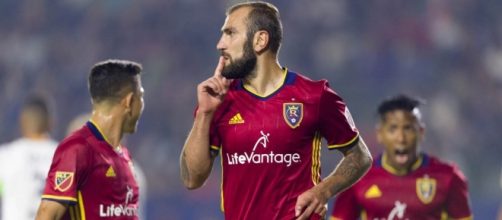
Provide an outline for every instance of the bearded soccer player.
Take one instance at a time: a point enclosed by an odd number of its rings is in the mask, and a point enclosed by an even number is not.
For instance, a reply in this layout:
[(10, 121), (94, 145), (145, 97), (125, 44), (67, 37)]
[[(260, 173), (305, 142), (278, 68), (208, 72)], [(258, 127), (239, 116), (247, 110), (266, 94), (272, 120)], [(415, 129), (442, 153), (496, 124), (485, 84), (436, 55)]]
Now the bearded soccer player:
[[(181, 177), (186, 187), (192, 189), (201, 187), (210, 174), (215, 157), (220, 153), (222, 158), (223, 177), (222, 184), (222, 208), (226, 219), (234, 220), (259, 219), (322, 219), (326, 212), (326, 204), (329, 199), (355, 182), (365, 173), (371, 164), (372, 159), (368, 150), (357, 130), (343, 100), (330, 88), (325, 80), (315, 81), (281, 66), (278, 62), (277, 56), (282, 37), (282, 28), (277, 8), (271, 4), (260, 2), (248, 2), (233, 6), (228, 10), (226, 20), (222, 28), (222, 36), (216, 47), (221, 53), (220, 60), (212, 77), (197, 86), (198, 102), (193, 127), (187, 139), (180, 158)], [(344, 158), (332, 174), (322, 180), (320, 175), (320, 146), (322, 137), (326, 138), (330, 149), (337, 149), (344, 153)]]
[(61, 142), (56, 150), (50, 170), (47, 177), (45, 189), (37, 216), (39, 220), (52, 219), (84, 219), (91, 220), (104, 218), (109, 219), (138, 219), (138, 186), (133, 173), (133, 165), (128, 149), (121, 144), (121, 140), (125, 133), (134, 133), (144, 106), (143, 97), (144, 90), (141, 84), (140, 75), (142, 70), (141, 65), (130, 61), (116, 60), (108, 60), (97, 64), (91, 69), (89, 80), (89, 89), (92, 100), (92, 114), (89, 121), (81, 128), (70, 135)]
[(384, 152), (375, 162), (371, 169), (360, 181), (337, 197), (332, 215), (331, 220), (380, 219), (472, 219), (468, 197), (468, 192), (466, 180), (460, 170), (453, 165), (444, 162), (429, 154), (420, 152), (419, 147), (424, 137), (425, 128), (419, 108), (420, 100), (410, 97), (401, 95), (383, 101), (378, 108), (379, 120), (377, 128), (377, 139), (384, 147)]

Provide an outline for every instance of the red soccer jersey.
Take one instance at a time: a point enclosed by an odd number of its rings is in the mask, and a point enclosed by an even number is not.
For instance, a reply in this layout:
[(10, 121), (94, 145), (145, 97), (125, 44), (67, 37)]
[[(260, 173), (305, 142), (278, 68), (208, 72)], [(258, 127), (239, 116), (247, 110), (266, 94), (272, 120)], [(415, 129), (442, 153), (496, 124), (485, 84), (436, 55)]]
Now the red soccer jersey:
[(434, 157), (422, 154), (419, 159), (413, 166), (413, 172), (403, 176), (394, 175), (391, 167), (382, 161), (382, 157), (378, 158), (370, 170), (361, 180), (338, 196), (335, 202), (331, 220), (352, 220), (359, 219), (379, 220), (383, 219), (388, 220), (400, 219), (415, 220), (435, 220), (448, 218), (455, 219), (472, 219), (468, 198), (467, 184), (464, 175), (454, 166), (442, 162)]
[(131, 158), (126, 148), (122, 146), (122, 154), (114, 151), (97, 127), (88, 121), (86, 125), (62, 141), (55, 152), (52, 164), (46, 182), (45, 190), (42, 198), (69, 204), (69, 209), (63, 219), (81, 219), (92, 220), (96, 219), (131, 220), (137, 219), (139, 190), (133, 174)]
[[(222, 189), (222, 206), (226, 219), (232, 220), (259, 219), (295, 219), (294, 207), (298, 196), (320, 182), (320, 153), (321, 137), (326, 138), (330, 149), (347, 146), (357, 142), (358, 134), (348, 110), (342, 99), (330, 89), (326, 81), (313, 81), (301, 75), (285, 70), (282, 86), (270, 96), (262, 97), (256, 95), (245, 88), (239, 79), (232, 83), (225, 99), (215, 115), (211, 129), (210, 145), (213, 151), (221, 150), (223, 172)], [(320, 216), (314, 216), (310, 219), (320, 219)]]

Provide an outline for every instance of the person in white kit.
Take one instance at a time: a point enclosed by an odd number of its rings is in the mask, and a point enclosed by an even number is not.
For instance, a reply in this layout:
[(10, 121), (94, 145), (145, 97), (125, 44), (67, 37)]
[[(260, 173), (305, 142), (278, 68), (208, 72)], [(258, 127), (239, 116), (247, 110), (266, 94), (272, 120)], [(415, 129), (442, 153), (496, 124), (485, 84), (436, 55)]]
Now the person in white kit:
[(0, 194), (1, 204), (1, 220), (33, 220), (35, 216), (45, 184), (45, 178), (48, 172), (57, 143), (49, 135), (51, 120), (49, 108), (47, 101), (43, 98), (39, 96), (34, 96), (27, 99), (23, 105), (20, 113), (19, 122), (22, 137), (9, 143), (0, 145), (0, 183), (2, 187)]

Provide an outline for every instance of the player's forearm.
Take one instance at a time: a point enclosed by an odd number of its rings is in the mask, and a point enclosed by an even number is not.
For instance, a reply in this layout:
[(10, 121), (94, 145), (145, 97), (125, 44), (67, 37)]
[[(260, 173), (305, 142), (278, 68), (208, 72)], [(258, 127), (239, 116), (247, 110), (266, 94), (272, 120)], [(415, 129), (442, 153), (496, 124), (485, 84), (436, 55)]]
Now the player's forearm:
[(349, 187), (356, 182), (367, 172), (371, 165), (372, 161), (372, 157), (361, 137), (356, 146), (353, 147), (345, 152), (344, 153), (344, 157), (335, 170), (326, 178), (318, 185), (328, 198), (332, 197)]
[(213, 159), (210, 154), (209, 147), (209, 132), (212, 115), (202, 114), (197, 114), (194, 121), (194, 124), (181, 153), (180, 160), (180, 174), (185, 186), (190, 189), (196, 189), (203, 185), (210, 173), (212, 166)]
[(42, 200), (37, 213), (36, 220), (57, 220), (61, 219), (66, 211), (68, 205), (64, 205), (58, 202), (46, 200)]

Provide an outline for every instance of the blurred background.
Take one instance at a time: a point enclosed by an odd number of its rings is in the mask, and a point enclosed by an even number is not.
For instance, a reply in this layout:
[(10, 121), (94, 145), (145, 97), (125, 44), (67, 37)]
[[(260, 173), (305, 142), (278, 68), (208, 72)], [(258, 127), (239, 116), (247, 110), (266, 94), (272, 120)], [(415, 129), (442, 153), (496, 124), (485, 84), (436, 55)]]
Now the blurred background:
[[(398, 93), (417, 95), (428, 101), (423, 108), (427, 129), (424, 150), (458, 164), (468, 177), (473, 210), (476, 219), (494, 219), (502, 197), (499, 182), (502, 166), (501, 158), (502, 104), (502, 2), (497, 0), (437, 0), (415, 1), (383, 0), (296, 0), (292, 1), (272, 1), (280, 10), (284, 28), (284, 40), (279, 57), (282, 65), (315, 79), (328, 79), (331, 85), (346, 101), (360, 131), (375, 155), (382, 151), (374, 138), (375, 108), (382, 99)], [(203, 188), (190, 192), (183, 187), (179, 178), (178, 163), (179, 154), (193, 120), (193, 110), (196, 103), (196, 85), (211, 75), (218, 59), (216, 48), (227, 7), (240, 1), (204, 0), (65, 0), (61, 1), (41, 0), (1, 0), (0, 6), (0, 142), (11, 141), (20, 135), (17, 123), (20, 105), (27, 96), (40, 93), (50, 97), (53, 105), (55, 121), (52, 137), (60, 141), (64, 136), (69, 122), (78, 115), (90, 111), (90, 100), (87, 90), (87, 78), (90, 67), (96, 62), (111, 58), (128, 59), (142, 63), (144, 68), (143, 82), (146, 107), (137, 133), (126, 137), (126, 142), (136, 161), (144, 170), (148, 184), (146, 212), (148, 219), (223, 219), (219, 209), (220, 168), (217, 163), (209, 180)], [(323, 170), (326, 175), (337, 163), (341, 155), (334, 151), (323, 151)]]

